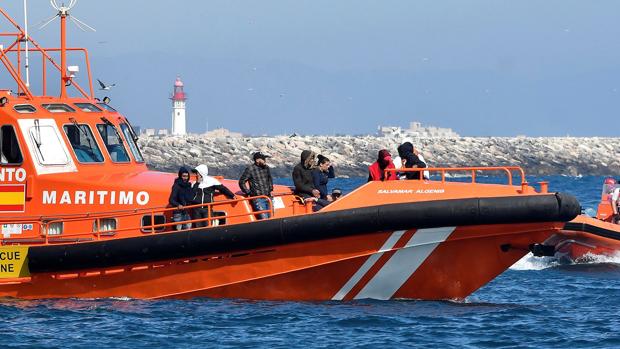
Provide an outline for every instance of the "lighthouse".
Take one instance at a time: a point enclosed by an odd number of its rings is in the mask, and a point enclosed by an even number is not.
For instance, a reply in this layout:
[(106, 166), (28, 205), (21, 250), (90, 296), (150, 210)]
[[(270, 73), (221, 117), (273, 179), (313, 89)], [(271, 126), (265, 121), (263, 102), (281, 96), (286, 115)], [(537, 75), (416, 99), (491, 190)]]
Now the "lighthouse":
[(186, 95), (183, 89), (184, 85), (180, 78), (181, 77), (177, 77), (174, 85), (174, 89), (171, 98), (173, 104), (172, 117), (172, 135), (186, 135), (186, 112), (185, 107)]

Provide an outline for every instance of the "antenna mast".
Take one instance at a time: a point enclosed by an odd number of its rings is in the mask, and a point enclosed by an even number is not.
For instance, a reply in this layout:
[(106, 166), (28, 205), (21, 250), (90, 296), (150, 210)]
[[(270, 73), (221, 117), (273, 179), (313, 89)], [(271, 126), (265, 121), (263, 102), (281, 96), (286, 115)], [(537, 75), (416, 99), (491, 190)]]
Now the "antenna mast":
[(29, 80), (29, 44), (28, 27), (27, 6), (27, 0), (23, 1), (24, 8), (24, 12), (25, 32), (25, 67), (26, 81), (25, 83), (28, 88), (30, 87)]

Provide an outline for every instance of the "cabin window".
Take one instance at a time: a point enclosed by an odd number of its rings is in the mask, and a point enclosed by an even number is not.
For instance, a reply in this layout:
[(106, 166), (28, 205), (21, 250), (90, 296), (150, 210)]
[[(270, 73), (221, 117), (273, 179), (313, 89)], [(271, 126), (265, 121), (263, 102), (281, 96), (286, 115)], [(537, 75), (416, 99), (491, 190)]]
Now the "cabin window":
[(102, 109), (91, 103), (74, 103), (74, 105), (78, 107), (81, 110), (85, 112), (100, 112), (103, 110)]
[(44, 165), (66, 165), (69, 161), (68, 157), (65, 151), (58, 133), (57, 132), (54, 127), (47, 125), (39, 125), (36, 119), (35, 121), (35, 125), (30, 128), (29, 131), (30, 136), (36, 148), (36, 152), (35, 152), (39, 162)]
[(129, 125), (122, 123), (120, 126), (124, 136), (134, 157), (137, 162), (144, 162), (143, 157), (135, 141), (137, 137)]
[(64, 229), (64, 225), (63, 222), (53, 222), (48, 224), (47, 235), (62, 235)]
[(153, 230), (157, 232), (161, 232), (167, 228), (164, 226), (154, 227), (156, 228), (152, 229), (152, 225), (161, 225), (166, 223), (166, 219), (164, 215), (154, 215), (154, 224), (150, 223), (152, 222), (152, 216), (150, 215), (144, 215), (142, 218), (142, 229), (141, 227), (142, 232), (150, 232)]
[(71, 112), (75, 112), (75, 109), (66, 104), (58, 103), (53, 103), (49, 104), (45, 104), (41, 105), (50, 112), (55, 113)]
[(115, 235), (115, 231), (117, 228), (117, 220), (113, 218), (102, 218), (94, 220), (93, 225), (93, 232), (96, 233), (101, 232), (102, 235)]
[(19, 113), (34, 113), (36, 110), (37, 109), (33, 106), (29, 104), (20, 104), (14, 106), (14, 110), (18, 112)]
[(123, 144), (122, 139), (115, 126), (111, 124), (98, 124), (97, 127), (99, 133), (113, 162), (129, 162), (130, 160), (129, 156)]
[(79, 162), (84, 163), (100, 163), (104, 161), (103, 156), (94, 138), (89, 126), (85, 124), (71, 124), (63, 127), (69, 141)]
[(108, 111), (113, 112), (117, 112), (116, 110), (107, 104), (105, 103), (97, 103), (98, 106)]
[(22, 155), (13, 126), (9, 125), (3, 125), (0, 130), (0, 165), (20, 165), (23, 161)]

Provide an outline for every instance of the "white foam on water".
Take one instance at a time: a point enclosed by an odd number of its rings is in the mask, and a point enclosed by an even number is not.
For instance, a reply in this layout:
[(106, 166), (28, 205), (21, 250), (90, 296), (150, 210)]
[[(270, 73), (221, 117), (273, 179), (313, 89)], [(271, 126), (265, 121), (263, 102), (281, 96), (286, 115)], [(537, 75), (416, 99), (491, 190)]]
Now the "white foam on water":
[[(536, 257), (531, 253), (529, 253), (522, 258), (508, 269), (521, 271), (528, 270), (541, 270), (554, 267), (561, 265), (555, 257)], [(585, 254), (584, 256), (575, 262), (575, 264), (607, 264), (611, 263), (620, 265), (620, 252), (613, 255), (598, 255), (590, 253)]]
[(554, 257), (536, 257), (530, 252), (510, 267), (509, 269), (514, 270), (540, 270), (552, 267), (559, 265), (557, 261)]
[(598, 264), (607, 263), (620, 264), (620, 251), (612, 255), (598, 255), (588, 252), (581, 258), (576, 262), (579, 264)]

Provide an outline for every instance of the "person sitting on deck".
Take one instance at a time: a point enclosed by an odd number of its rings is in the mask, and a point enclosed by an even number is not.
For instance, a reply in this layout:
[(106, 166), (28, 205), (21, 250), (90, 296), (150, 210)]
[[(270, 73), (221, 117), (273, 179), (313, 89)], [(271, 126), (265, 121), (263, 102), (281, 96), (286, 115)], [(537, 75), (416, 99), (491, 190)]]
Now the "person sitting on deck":
[(295, 194), (305, 199), (320, 198), (320, 191), (314, 187), (312, 172), (315, 166), (315, 153), (309, 150), (304, 150), (301, 154), (301, 161), (293, 168), (292, 177), (295, 188)]
[(396, 167), (392, 161), (391, 154), (385, 149), (379, 150), (377, 161), (376, 161), (368, 167), (369, 172), (368, 181), (375, 181), (396, 180), (398, 179), (396, 171), (388, 171), (386, 176), (385, 171), (387, 169), (395, 169)]
[(331, 201), (336, 201), (340, 198), (342, 194), (342, 190), (338, 188), (334, 188), (330, 196), (331, 196)]
[[(414, 153), (419, 159), (421, 161), (425, 164), (425, 168), (428, 168), (428, 164), (423, 155), (419, 150), (419, 149), (414, 147)], [(425, 170), (425, 171), (422, 172), (423, 176), (424, 179), (426, 180), (430, 179), (430, 172)]]
[[(180, 222), (189, 221), (191, 218), (187, 209), (184, 209), (184, 206), (190, 205), (193, 197), (192, 189), (190, 181), (190, 175), (189, 170), (185, 167), (181, 167), (178, 172), (178, 176), (175, 180), (171, 190), (171, 193), (169, 197), (169, 204), (177, 209), (173, 211), (173, 216), (172, 220), (175, 222)], [(191, 229), (191, 223), (183, 223), (175, 226), (176, 230)]]
[[(192, 205), (212, 203), (216, 192), (223, 193), (228, 199), (234, 199), (236, 195), (225, 186), (218, 180), (208, 175), (208, 169), (207, 165), (201, 164), (194, 169), (194, 171), (197, 175), (197, 180), (192, 189), (193, 193)], [(205, 219), (209, 217), (213, 217), (214, 213), (210, 206), (205, 206), (193, 208), (193, 219)], [(194, 223), (196, 227), (205, 227), (210, 225), (209, 221), (205, 220)]]
[(316, 201), (315, 205), (314, 210), (317, 211), (328, 205), (331, 201), (328, 195), (327, 184), (330, 178), (335, 178), (335, 172), (330, 160), (326, 157), (320, 154), (316, 157), (318, 158), (317, 167), (312, 170), (312, 175), (314, 188), (319, 191), (319, 195)]
[[(404, 163), (404, 168), (427, 168), (426, 163), (420, 160), (418, 156), (414, 152), (414, 148), (412, 142), (405, 142), (398, 147), (398, 153)], [(420, 171), (410, 171), (405, 173), (406, 179), (420, 179), (421, 173)]]
[[(273, 189), (273, 182), (270, 170), (266, 163), (266, 160), (269, 156), (259, 152), (255, 152), (253, 155), (253, 164), (246, 167), (239, 180), (239, 187), (243, 193), (249, 196), (264, 196), (271, 197)], [(255, 211), (264, 211), (269, 210), (270, 206), (266, 198), (257, 198), (252, 200), (252, 205)], [(258, 215), (258, 219), (266, 219), (270, 217), (270, 213), (262, 213)], [(249, 189), (247, 184), (249, 181)]]

